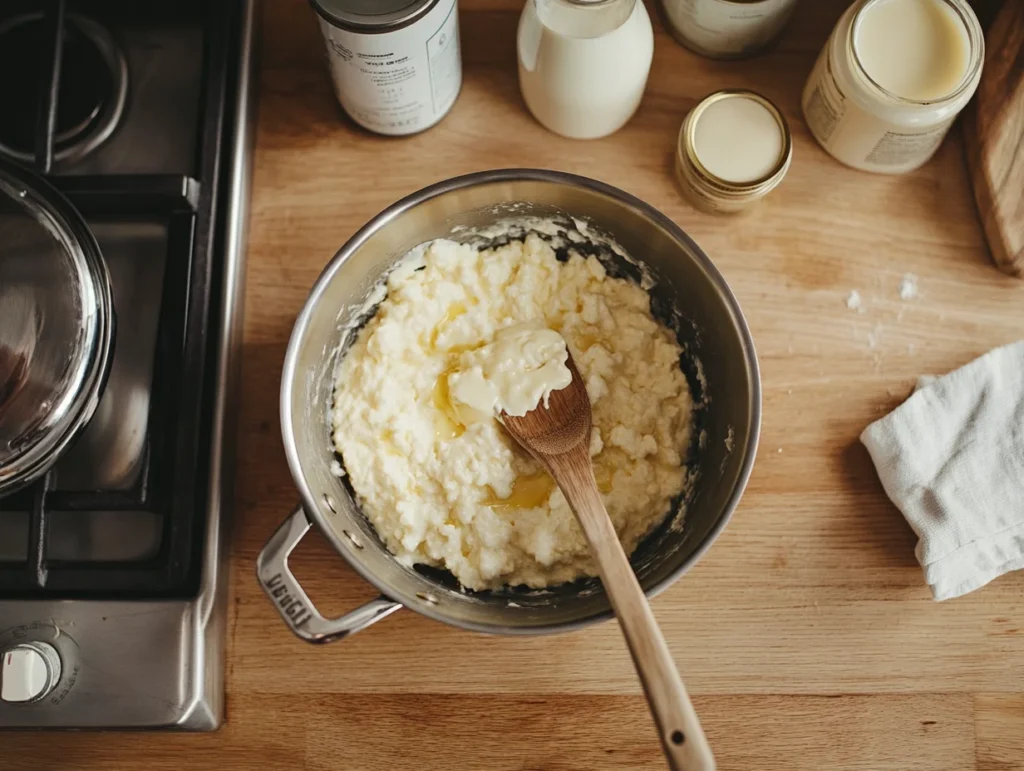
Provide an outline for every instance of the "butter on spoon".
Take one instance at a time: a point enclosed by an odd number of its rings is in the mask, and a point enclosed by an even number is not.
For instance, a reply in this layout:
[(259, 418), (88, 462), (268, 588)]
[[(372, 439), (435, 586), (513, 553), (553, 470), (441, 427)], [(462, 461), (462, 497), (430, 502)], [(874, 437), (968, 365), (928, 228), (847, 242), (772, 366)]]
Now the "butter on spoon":
[(499, 330), (491, 343), (462, 353), (455, 368), (448, 374), (448, 392), (451, 399), (483, 414), (523, 416), (542, 403), (546, 405), (551, 393), (570, 385), (571, 373), (566, 364), (569, 354), (565, 341), (559, 333), (535, 322), (512, 325)]

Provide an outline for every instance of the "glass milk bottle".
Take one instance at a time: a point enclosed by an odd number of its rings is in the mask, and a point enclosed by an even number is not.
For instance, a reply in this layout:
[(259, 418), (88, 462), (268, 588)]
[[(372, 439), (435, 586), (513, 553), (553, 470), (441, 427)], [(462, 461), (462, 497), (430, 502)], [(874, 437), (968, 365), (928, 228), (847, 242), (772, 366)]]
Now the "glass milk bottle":
[(647, 80), (653, 55), (653, 33), (650, 19), (642, 0), (528, 0), (519, 22), (517, 45), (520, 88), (527, 106), (536, 119), (552, 132), (571, 138), (598, 138), (615, 132), (629, 120), (639, 105)]

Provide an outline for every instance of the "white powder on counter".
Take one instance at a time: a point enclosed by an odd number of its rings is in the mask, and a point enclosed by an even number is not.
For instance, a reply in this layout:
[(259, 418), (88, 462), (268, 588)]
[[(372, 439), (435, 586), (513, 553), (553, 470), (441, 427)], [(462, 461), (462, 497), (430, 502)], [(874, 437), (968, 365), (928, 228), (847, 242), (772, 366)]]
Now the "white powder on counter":
[(902, 300), (909, 300), (917, 298), (918, 294), (917, 276), (911, 273), (906, 273), (902, 279), (899, 288), (899, 295)]

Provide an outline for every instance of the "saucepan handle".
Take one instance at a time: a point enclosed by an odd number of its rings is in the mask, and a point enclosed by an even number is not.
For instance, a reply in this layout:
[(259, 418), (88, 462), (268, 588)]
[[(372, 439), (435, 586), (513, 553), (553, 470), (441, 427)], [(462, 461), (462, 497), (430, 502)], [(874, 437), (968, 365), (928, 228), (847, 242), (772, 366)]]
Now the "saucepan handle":
[(402, 605), (382, 596), (340, 617), (328, 619), (319, 613), (288, 567), (288, 558), (312, 526), (300, 505), (282, 524), (261, 551), (257, 560), (257, 577), (262, 587), (290, 629), (300, 638), (311, 643), (325, 643), (335, 641), (362, 630), (399, 609)]

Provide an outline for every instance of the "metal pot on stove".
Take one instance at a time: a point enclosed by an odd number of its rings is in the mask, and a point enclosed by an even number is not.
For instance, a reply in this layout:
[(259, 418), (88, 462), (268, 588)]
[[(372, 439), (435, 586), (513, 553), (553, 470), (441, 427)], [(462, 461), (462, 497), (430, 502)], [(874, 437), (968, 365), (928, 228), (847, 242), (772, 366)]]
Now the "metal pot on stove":
[[(403, 199), (374, 218), (348, 241), (321, 274), (293, 328), (282, 376), (280, 409), (285, 453), (302, 501), (263, 548), (256, 565), (259, 581), (293, 632), (308, 642), (328, 642), (358, 631), (404, 606), (426, 616), (467, 630), (508, 634), (538, 634), (571, 630), (612, 616), (608, 600), (597, 579), (580, 580), (538, 592), (512, 587), (498, 591), (466, 592), (444, 571), (403, 566), (388, 552), (343, 480), (335, 475), (329, 416), (335, 370), (345, 333), (369, 291), (411, 247), (438, 237), (462, 238), (509, 216), (535, 216), (582, 220), (617, 241), (657, 278), (651, 295), (661, 306), (675, 308), (684, 320), (675, 327), (694, 370), (691, 385), (711, 397), (696, 416), (696, 433), (705, 437), (692, 448), (690, 463), (698, 474), (685, 503), (685, 518), (678, 509), (638, 547), (631, 560), (644, 591), (651, 596), (668, 587), (692, 566), (723, 529), (740, 498), (752, 468), (760, 426), (760, 381), (753, 343), (736, 300), (714, 265), (677, 225), (645, 203), (617, 189), (583, 177), (541, 170), (486, 171), (441, 182)], [(314, 523), (348, 564), (381, 592), (381, 597), (338, 618), (325, 618), (317, 611), (289, 569), (288, 556)]]
[(41, 178), (12, 163), (0, 159), (0, 497), (39, 479), (54, 465), (92, 415), (101, 397), (112, 354), (114, 317), (111, 283), (98, 246), (83, 218), (65, 198)]

